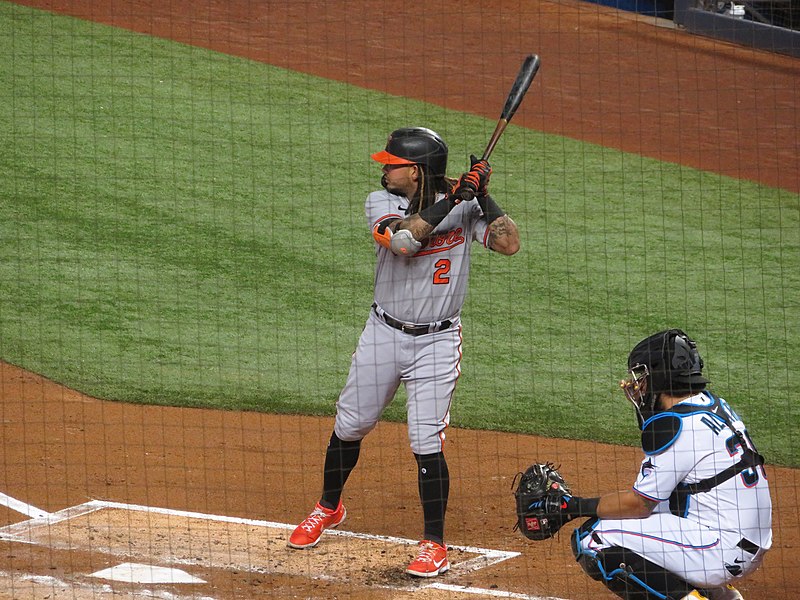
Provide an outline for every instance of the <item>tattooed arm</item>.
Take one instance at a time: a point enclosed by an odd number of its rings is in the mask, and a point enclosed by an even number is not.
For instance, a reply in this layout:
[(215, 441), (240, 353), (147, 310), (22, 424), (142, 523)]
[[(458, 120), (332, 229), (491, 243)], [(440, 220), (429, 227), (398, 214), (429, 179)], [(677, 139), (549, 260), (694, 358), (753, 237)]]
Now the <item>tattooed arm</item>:
[(488, 248), (505, 255), (513, 255), (520, 249), (520, 241), (518, 228), (512, 219), (508, 215), (504, 215), (492, 221), (488, 227)]

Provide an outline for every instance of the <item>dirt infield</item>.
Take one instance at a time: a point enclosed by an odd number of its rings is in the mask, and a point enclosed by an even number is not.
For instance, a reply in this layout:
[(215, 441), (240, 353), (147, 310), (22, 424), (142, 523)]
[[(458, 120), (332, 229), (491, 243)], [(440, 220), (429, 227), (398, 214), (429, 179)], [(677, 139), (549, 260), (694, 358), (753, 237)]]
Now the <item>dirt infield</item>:
[[(453, 569), (434, 583), (413, 581), (402, 573), (421, 526), (414, 471), (403, 425), (384, 423), (366, 440), (362, 457), (344, 496), (350, 514), (340, 531), (328, 535), (315, 550), (293, 551), (284, 546), (289, 527), (302, 517), (318, 494), (324, 447), (332, 424), (330, 419), (132, 405), (96, 400), (5, 363), (0, 363), (1, 439), (4, 461), (0, 491), (26, 504), (27, 512), (0, 511), (0, 598), (27, 600), (51, 598), (212, 598), (220, 600), (257, 597), (383, 599), (468, 600), (503, 593), (512, 598), (554, 597), (575, 600), (613, 598), (599, 585), (585, 577), (572, 559), (566, 537), (532, 546), (511, 530), (514, 519), (510, 487), (514, 473), (533, 459), (551, 458), (585, 490), (604, 492), (626, 487), (638, 466), (638, 452), (633, 448), (478, 431), (450, 430), (448, 453), (453, 486), (447, 530)], [(776, 541), (761, 570), (740, 586), (749, 600), (797, 596), (800, 587), (793, 575), (798, 571), (798, 471), (773, 467), (769, 472), (774, 492)], [(203, 581), (195, 583), (136, 583), (91, 577), (95, 572), (128, 563), (175, 569)]]
[[(573, 600), (613, 598), (603, 587), (584, 576), (571, 557), (566, 538), (533, 546), (511, 531), (514, 520), (510, 486), (514, 473), (535, 459), (553, 459), (589, 493), (628, 487), (640, 461), (636, 449), (497, 433), (451, 430), (447, 454), (453, 483), (448, 518), (448, 542), (455, 545), (453, 570), (436, 583), (412, 581), (400, 572), (421, 532), (416, 479), (404, 426), (384, 423), (365, 442), (362, 458), (344, 495), (350, 513), (340, 535), (331, 535), (312, 551), (293, 552), (282, 543), (286, 525), (303, 517), (320, 491), (321, 462), (331, 426), (331, 419), (127, 405), (96, 400), (0, 362), (3, 465), (0, 492), (23, 503), (12, 510), (0, 506), (0, 598), (212, 598), (222, 600), (254, 597), (460, 600), (470, 598), (551, 596)], [(20, 2), (303, 71), (496, 118), (499, 103), (522, 55), (534, 50), (543, 57), (543, 70), (514, 123), (800, 192), (800, 112), (796, 107), (800, 70), (797, 60), (697, 38), (637, 17), (577, 2), (482, 1), (480, 19), (469, 12), (477, 3), (448, 0), (399, 3), (334, 2), (229, 0), (203, 1), (31, 0)], [(748, 600), (800, 597), (798, 531), (800, 478), (794, 469), (769, 470), (775, 505), (775, 544), (761, 571), (740, 586)], [(206, 583), (127, 583), (90, 576), (124, 562), (179, 569)]]

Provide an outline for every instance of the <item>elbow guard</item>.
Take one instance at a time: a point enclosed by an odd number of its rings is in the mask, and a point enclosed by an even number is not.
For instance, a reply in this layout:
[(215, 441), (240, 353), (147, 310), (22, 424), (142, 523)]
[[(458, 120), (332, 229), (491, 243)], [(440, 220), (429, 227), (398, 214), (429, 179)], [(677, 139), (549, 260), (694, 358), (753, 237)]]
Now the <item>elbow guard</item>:
[(392, 232), (388, 225), (393, 221), (387, 219), (374, 226), (372, 231), (374, 240), (383, 247), (391, 250), (391, 244)]
[(423, 245), (415, 239), (410, 231), (405, 229), (401, 229), (390, 236), (390, 249), (395, 255), (406, 256), (412, 256), (418, 252)]

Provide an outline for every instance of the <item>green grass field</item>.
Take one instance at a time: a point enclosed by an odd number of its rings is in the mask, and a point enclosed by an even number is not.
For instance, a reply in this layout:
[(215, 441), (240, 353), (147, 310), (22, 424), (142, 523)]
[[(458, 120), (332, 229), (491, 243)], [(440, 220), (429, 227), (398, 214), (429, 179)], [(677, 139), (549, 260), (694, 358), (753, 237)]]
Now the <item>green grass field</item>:
[[(438, 130), (450, 143), (452, 175), (466, 167), (468, 154), (482, 148), (495, 124), (485, 119), (117, 29), (0, 2), (0, 137), (0, 357), (97, 397), (120, 401), (330, 415), (371, 302), (373, 247), (362, 208), (367, 193), (378, 186), (380, 168), (369, 159), (393, 128), (419, 123)], [(800, 330), (800, 197), (790, 193), (510, 125), (493, 156), (492, 191), (521, 227), (523, 250), (511, 259), (475, 249), (470, 294), (463, 314), (465, 339), (463, 371), (452, 413), (452, 425), (635, 444), (638, 438), (632, 411), (616, 388), (630, 347), (641, 338), (664, 327), (680, 326), (698, 340), (714, 390), (733, 403), (770, 462), (797, 466)], [(402, 394), (385, 416), (404, 420)]]

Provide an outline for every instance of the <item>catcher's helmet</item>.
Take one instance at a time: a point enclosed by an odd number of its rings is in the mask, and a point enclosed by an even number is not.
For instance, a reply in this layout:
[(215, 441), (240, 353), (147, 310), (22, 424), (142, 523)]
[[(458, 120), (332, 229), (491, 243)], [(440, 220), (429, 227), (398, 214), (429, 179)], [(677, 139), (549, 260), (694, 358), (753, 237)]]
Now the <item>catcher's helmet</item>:
[(419, 164), (427, 167), (429, 177), (445, 177), (448, 155), (448, 147), (437, 133), (429, 129), (421, 127), (409, 127), (395, 130), (389, 135), (385, 150), (372, 154), (372, 159), (382, 164)]
[(679, 329), (670, 329), (649, 336), (635, 346), (628, 357), (628, 370), (631, 378), (622, 382), (623, 389), (636, 408), (640, 419), (646, 419), (659, 410), (655, 405), (658, 394), (666, 393), (674, 396), (703, 390), (709, 381), (702, 374), (704, 363), (696, 348), (696, 344), (686, 333)]

